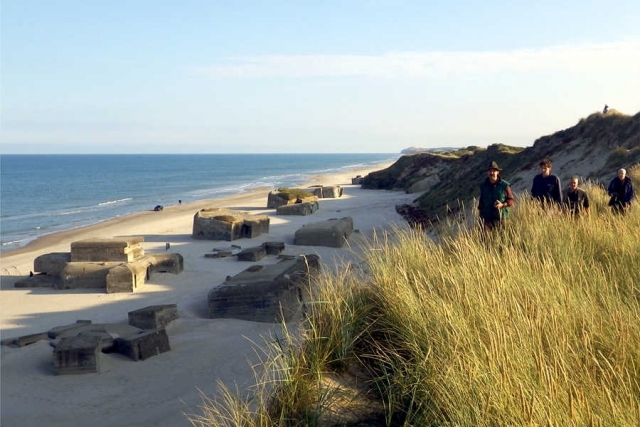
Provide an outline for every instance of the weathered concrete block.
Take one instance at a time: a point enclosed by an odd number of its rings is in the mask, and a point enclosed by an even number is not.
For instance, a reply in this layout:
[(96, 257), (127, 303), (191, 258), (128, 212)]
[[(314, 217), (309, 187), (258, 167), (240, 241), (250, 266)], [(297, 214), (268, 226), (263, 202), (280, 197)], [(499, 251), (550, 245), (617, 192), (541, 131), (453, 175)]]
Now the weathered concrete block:
[(279, 206), (276, 210), (276, 215), (298, 215), (305, 216), (310, 215), (314, 213), (318, 210), (319, 205), (317, 201), (309, 202), (292, 204), (288, 205)]
[(304, 227), (296, 231), (294, 237), (294, 245), (320, 246), (333, 247), (339, 248), (342, 247), (353, 232), (353, 221), (351, 217), (345, 217), (340, 219), (334, 219), (305, 225)]
[(107, 293), (133, 292), (142, 286), (149, 277), (149, 264), (148, 260), (141, 261), (143, 260), (119, 264), (111, 268), (105, 278), (105, 287)]
[(128, 324), (141, 329), (164, 329), (169, 323), (178, 318), (177, 304), (167, 304), (165, 305), (157, 305), (145, 307), (128, 313)]
[(291, 192), (274, 190), (268, 193), (267, 209), (268, 208), (276, 209), (280, 206), (299, 203), (318, 201), (318, 197), (311, 192), (315, 190), (303, 189), (301, 191), (307, 195), (303, 194), (301, 198), (299, 194), (295, 194)]
[(300, 311), (303, 301), (303, 288), (320, 269), (319, 259), (317, 255), (297, 256), (293, 259), (283, 260), (276, 264), (261, 266), (253, 266), (233, 277), (229, 277), (221, 286), (212, 289), (208, 295), (209, 314), (211, 318), (233, 318), (261, 322), (274, 322), (289, 321)]
[(267, 255), (278, 255), (284, 251), (285, 247), (285, 243), (283, 242), (265, 242), (261, 245), (265, 248)]
[(120, 237), (111, 239), (97, 238), (87, 239), (71, 243), (71, 262), (97, 262), (101, 261), (110, 262), (122, 261), (127, 262), (132, 261), (145, 255), (141, 243), (145, 240), (141, 237)]
[(238, 261), (256, 261), (260, 260), (266, 256), (266, 249), (262, 246), (258, 246), (256, 247), (246, 248), (241, 251), (237, 254)]
[(343, 194), (343, 189), (339, 186), (323, 186), (321, 187), (322, 193), (322, 198), (338, 198), (342, 196)]
[(77, 336), (62, 338), (54, 350), (54, 367), (57, 374), (61, 375), (94, 373), (99, 372), (99, 359), (101, 339), (96, 336)]
[(170, 343), (165, 329), (153, 330), (142, 331), (139, 333), (122, 337), (116, 339), (115, 346), (117, 352), (129, 357), (135, 361), (144, 360), (162, 353), (170, 351)]
[(208, 208), (197, 212), (194, 217), (192, 238), (196, 239), (205, 240), (225, 240), (229, 241), (241, 238), (252, 238), (264, 233), (268, 233), (270, 220), (268, 216), (264, 215), (252, 215), (242, 212), (219, 208)]
[(63, 270), (67, 263), (71, 261), (71, 255), (68, 251), (63, 253), (51, 253), (42, 255), (35, 258), (34, 263), (34, 271), (45, 273), (50, 276), (60, 277)]
[(184, 269), (184, 259), (182, 255), (178, 253), (162, 253), (160, 254), (151, 254), (139, 259), (140, 262), (147, 262), (149, 266), (149, 273), (165, 273), (180, 274)]
[(111, 268), (121, 265), (121, 262), (72, 262), (67, 264), (63, 270), (61, 280), (55, 283), (55, 288), (60, 289), (76, 289), (95, 288), (106, 289), (106, 278)]
[(357, 177), (353, 177), (351, 181), (352, 185), (361, 185), (363, 179), (365, 179), (360, 175), (355, 176)]

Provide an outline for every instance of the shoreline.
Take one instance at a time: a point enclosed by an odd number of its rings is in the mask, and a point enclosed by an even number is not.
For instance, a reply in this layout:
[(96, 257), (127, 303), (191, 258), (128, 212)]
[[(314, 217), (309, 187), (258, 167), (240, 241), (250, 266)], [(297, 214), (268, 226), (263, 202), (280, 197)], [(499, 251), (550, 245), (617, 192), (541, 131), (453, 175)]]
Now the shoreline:
[[(167, 206), (160, 212), (149, 210), (140, 211), (117, 217), (112, 218), (92, 224), (66, 230), (57, 231), (40, 236), (17, 248), (0, 251), (0, 271), (6, 268), (3, 264), (3, 259), (25, 254), (31, 252), (36, 252), (48, 247), (56, 245), (63, 241), (80, 240), (91, 237), (106, 237), (101, 230), (122, 226), (146, 216), (150, 216), (153, 220), (181, 215), (187, 210), (195, 212), (205, 207), (213, 206), (220, 207), (232, 207), (245, 201), (254, 200), (264, 193), (266, 209), (266, 199), (268, 192), (274, 188), (264, 187), (257, 187), (245, 192), (212, 199), (206, 199)], [(360, 168), (347, 170), (337, 173), (304, 175), (310, 181), (303, 183), (296, 183), (296, 187), (307, 187), (332, 182), (333, 178), (351, 174), (355, 176), (360, 175), (364, 176), (368, 173), (384, 169), (394, 163), (388, 162), (366, 168)], [(347, 185), (345, 182), (337, 185)], [(101, 236), (94, 236), (97, 232)]]

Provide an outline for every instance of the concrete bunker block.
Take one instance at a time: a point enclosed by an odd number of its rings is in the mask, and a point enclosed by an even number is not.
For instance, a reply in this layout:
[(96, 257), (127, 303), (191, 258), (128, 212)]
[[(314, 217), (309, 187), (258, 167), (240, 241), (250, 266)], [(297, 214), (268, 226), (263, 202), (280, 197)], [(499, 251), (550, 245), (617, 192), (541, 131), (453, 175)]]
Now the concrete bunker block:
[(269, 233), (269, 224), (270, 220), (267, 215), (252, 215), (242, 212), (221, 208), (206, 208), (196, 213), (194, 217), (192, 238), (202, 240), (223, 240), (230, 241), (241, 238), (253, 238), (265, 233)]
[(68, 251), (63, 253), (51, 253), (42, 255), (35, 258), (34, 263), (34, 271), (45, 273), (50, 276), (60, 277), (63, 270), (67, 263), (71, 262), (71, 255)]
[(258, 246), (256, 247), (246, 248), (241, 251), (237, 254), (238, 261), (257, 261), (262, 259), (267, 255), (266, 249), (262, 246)]
[(180, 274), (184, 269), (184, 259), (182, 255), (178, 253), (164, 253), (160, 254), (150, 254), (140, 259), (139, 261), (149, 263), (149, 273), (165, 273)]
[(267, 208), (274, 209), (280, 206), (300, 203), (317, 201), (319, 197), (312, 192), (316, 190), (304, 189), (293, 189), (293, 191), (284, 191), (274, 190), (268, 193)]
[(83, 336), (65, 337), (60, 340), (54, 351), (54, 367), (57, 374), (61, 375), (94, 373), (99, 372), (99, 359), (101, 340), (99, 336), (88, 335), (90, 336)]
[(319, 246), (334, 247), (338, 248), (342, 247), (353, 232), (353, 221), (351, 217), (345, 217), (340, 219), (332, 219), (325, 221), (309, 224), (296, 231), (294, 237), (294, 245)]
[(144, 250), (141, 244), (145, 240), (141, 237), (120, 237), (111, 239), (99, 238), (95, 238), (87, 239), (71, 243), (71, 262), (97, 262), (101, 261), (110, 262), (128, 262), (144, 256)]
[(278, 255), (282, 253), (284, 251), (285, 247), (285, 243), (283, 242), (265, 242), (261, 245), (265, 248), (267, 255)]
[(358, 176), (352, 178), (351, 181), (352, 185), (361, 185), (362, 182), (364, 178), (360, 175), (356, 175)]
[(297, 215), (306, 216), (310, 215), (314, 213), (318, 210), (319, 205), (317, 201), (300, 203), (288, 205), (279, 206), (276, 210), (276, 215)]
[(165, 305), (157, 305), (145, 307), (128, 313), (128, 321), (129, 325), (142, 329), (163, 329), (167, 327), (169, 323), (178, 318), (177, 304), (167, 304)]
[(322, 198), (337, 198), (341, 197), (343, 193), (343, 189), (339, 186), (323, 186), (322, 188), (321, 186), (322, 192)]
[(55, 283), (56, 289), (80, 289), (93, 288), (106, 289), (106, 278), (111, 268), (122, 264), (119, 262), (69, 262), (62, 271), (62, 277), (60, 281)]
[(320, 269), (319, 259), (318, 255), (308, 255), (280, 261), (279, 263), (265, 266), (254, 266), (245, 270), (234, 277), (230, 277), (220, 286), (212, 289), (208, 295), (209, 314), (211, 318), (233, 318), (261, 322), (279, 322), (291, 320), (301, 309), (305, 292), (303, 289)]
[(303, 190), (310, 193), (319, 198), (323, 198), (322, 187), (322, 185), (314, 185)]
[(149, 263), (147, 259), (142, 261), (135, 261), (121, 264), (110, 269), (105, 279), (105, 287), (107, 293), (112, 293), (133, 292), (142, 286), (149, 277)]
[(117, 352), (131, 358), (135, 361), (144, 360), (162, 353), (170, 351), (170, 343), (165, 329), (159, 330), (147, 330), (115, 339), (115, 347)]

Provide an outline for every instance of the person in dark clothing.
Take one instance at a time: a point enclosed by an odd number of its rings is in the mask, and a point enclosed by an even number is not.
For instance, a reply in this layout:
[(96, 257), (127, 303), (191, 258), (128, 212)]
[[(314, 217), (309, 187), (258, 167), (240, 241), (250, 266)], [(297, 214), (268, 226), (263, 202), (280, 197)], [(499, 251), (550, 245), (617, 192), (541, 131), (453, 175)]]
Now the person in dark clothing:
[(551, 174), (552, 162), (548, 159), (543, 159), (539, 165), (542, 172), (534, 177), (531, 192), (532, 197), (540, 201), (543, 206), (549, 207), (553, 203), (560, 207), (562, 200), (561, 186), (560, 179), (556, 176)]
[(614, 213), (620, 214), (624, 214), (626, 210), (628, 210), (635, 196), (635, 191), (631, 179), (628, 177), (625, 169), (622, 168), (618, 170), (617, 177), (612, 180), (608, 188), (608, 193), (611, 198), (608, 205), (611, 206)]
[(577, 186), (579, 181), (578, 176), (573, 176), (570, 181), (569, 186), (564, 192), (563, 197), (564, 206), (568, 212), (574, 216), (578, 216), (583, 213), (588, 214), (589, 212), (589, 200), (585, 191)]
[(603, 114), (606, 114), (608, 111), (608, 107), (609, 109), (608, 105), (605, 104), (603, 111)]
[(480, 185), (480, 195), (478, 207), (481, 219), (482, 219), (485, 229), (492, 230), (497, 226), (505, 219), (509, 218), (509, 208), (515, 204), (510, 184), (500, 176), (501, 169), (495, 161), (492, 161), (486, 171), (488, 176)]

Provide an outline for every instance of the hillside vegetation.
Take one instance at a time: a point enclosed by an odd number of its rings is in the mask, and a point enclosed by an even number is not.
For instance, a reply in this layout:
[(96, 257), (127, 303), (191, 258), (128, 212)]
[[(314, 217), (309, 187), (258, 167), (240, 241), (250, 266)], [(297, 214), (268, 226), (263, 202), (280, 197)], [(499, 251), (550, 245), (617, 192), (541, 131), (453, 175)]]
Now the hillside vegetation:
[[(504, 229), (486, 236), (479, 227), (465, 227), (466, 220), (441, 224), (438, 244), (419, 230), (398, 230), (372, 239), (360, 266), (346, 265), (341, 273), (324, 273), (310, 290), (313, 299), (301, 329), (271, 341), (256, 388), (247, 395), (228, 390), (220, 398), (203, 400), (202, 415), (189, 417), (194, 426), (542, 426), (640, 426), (640, 210), (637, 206), (625, 216), (614, 216), (606, 205), (609, 198), (597, 184), (585, 186), (592, 203), (591, 215), (579, 218), (545, 212), (525, 197), (519, 197), (511, 218)], [(640, 166), (629, 172), (639, 186)]]
[(524, 148), (495, 144), (487, 148), (471, 147), (445, 152), (427, 152), (404, 156), (389, 168), (369, 174), (362, 181), (363, 188), (404, 190), (410, 193), (420, 193), (413, 205), (398, 207), (398, 212), (410, 222), (425, 225), (435, 222), (457, 213), (479, 195), (478, 185), (485, 177), (485, 170), (490, 161), (496, 161), (503, 169), (503, 177), (510, 182), (516, 192), (524, 192), (529, 189), (534, 175), (538, 173), (538, 163), (545, 157), (550, 157), (554, 165), (552, 173), (558, 175), (565, 184), (572, 175), (579, 175), (584, 180), (606, 184), (614, 177), (618, 168), (624, 167), (628, 168), (640, 162), (640, 113), (633, 116), (625, 115), (611, 109), (607, 114), (595, 113), (579, 121), (575, 126), (538, 139), (531, 147)]

